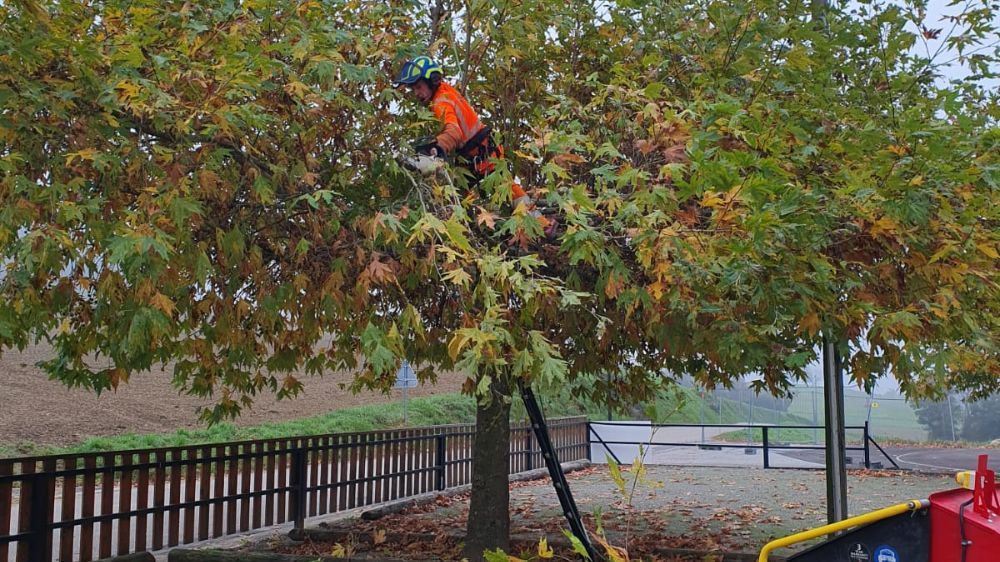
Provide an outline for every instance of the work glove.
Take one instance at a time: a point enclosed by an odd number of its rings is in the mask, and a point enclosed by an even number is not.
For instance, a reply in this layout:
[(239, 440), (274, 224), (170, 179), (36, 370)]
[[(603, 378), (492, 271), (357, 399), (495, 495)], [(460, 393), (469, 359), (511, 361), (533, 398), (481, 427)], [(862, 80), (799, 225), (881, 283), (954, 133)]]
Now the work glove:
[(444, 158), (447, 152), (436, 142), (423, 144), (416, 147), (416, 151), (418, 154), (431, 157)]

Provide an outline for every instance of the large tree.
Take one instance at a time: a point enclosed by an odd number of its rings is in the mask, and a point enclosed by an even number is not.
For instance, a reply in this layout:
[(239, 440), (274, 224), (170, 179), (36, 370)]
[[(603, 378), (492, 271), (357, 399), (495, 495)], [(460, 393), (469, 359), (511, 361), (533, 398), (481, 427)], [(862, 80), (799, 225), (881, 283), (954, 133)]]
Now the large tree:
[[(423, 2), (362, 0), (165, 2), (157, 0), (51, 1), (0, 6), (0, 260), (0, 350), (44, 338), (57, 352), (44, 368), (65, 383), (104, 391), (157, 364), (172, 363), (179, 388), (218, 399), (207, 419), (236, 414), (263, 391), (293, 396), (305, 383), (292, 373), (354, 368), (358, 387), (386, 388), (403, 357), (419, 365), (424, 380), (443, 367), (471, 372), (467, 390), (481, 398), (480, 438), (506, 431), (510, 390), (521, 380), (538, 386), (571, 383), (587, 398), (641, 401), (682, 373), (711, 388), (753, 373), (759, 387), (778, 392), (804, 375), (823, 333), (839, 342), (859, 385), (891, 372), (911, 397), (934, 397), (951, 388), (982, 397), (996, 389), (1000, 363), (1000, 155), (997, 94), (978, 82), (996, 75), (997, 54), (989, 2), (968, 6), (945, 37), (973, 72), (967, 79), (936, 80), (941, 59), (912, 53), (915, 43), (938, 35), (919, 2), (899, 7), (867, 2), (817, 21), (801, 1), (763, 0), (752, 3), (628, 1), (483, 0)], [(406, 57), (427, 51), (439, 58), (504, 137), (508, 158), (472, 198), (457, 186), (414, 178), (394, 163), (392, 148), (435, 126), (430, 116), (389, 86), (390, 75)], [(505, 488), (485, 485), (506, 474), (505, 462), (481, 456), (504, 451), (478, 447), (476, 481), (474, 505), (493, 505), (490, 518), (470, 518), (470, 549), (506, 544)], [(559, 238), (546, 241), (535, 218), (509, 207), (511, 172), (560, 218)]]
[(942, 401), (926, 401), (917, 405), (915, 412), (919, 423), (927, 429), (929, 440), (956, 440), (957, 432), (963, 425), (963, 408), (961, 403), (956, 397), (949, 395)]
[(995, 394), (987, 398), (966, 405), (961, 432), (961, 439), (969, 441), (992, 441), (1000, 438), (1000, 395)]

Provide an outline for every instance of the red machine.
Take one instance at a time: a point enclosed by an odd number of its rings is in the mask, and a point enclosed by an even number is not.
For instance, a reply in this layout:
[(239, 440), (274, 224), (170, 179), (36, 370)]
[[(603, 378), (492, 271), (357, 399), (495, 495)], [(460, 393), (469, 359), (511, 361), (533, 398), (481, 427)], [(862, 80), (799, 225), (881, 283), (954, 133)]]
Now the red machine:
[[(958, 478), (964, 484), (963, 488), (937, 493), (930, 496), (930, 562), (1000, 562), (1000, 500), (997, 495), (995, 473), (987, 468), (987, 455), (980, 455), (977, 472), (960, 474)], [(969, 477), (975, 479), (971, 487), (968, 482)]]
[(758, 562), (767, 562), (771, 551), (813, 539), (836, 534), (834, 538), (790, 556), (787, 562), (1000, 562), (1000, 504), (994, 471), (988, 469), (986, 455), (980, 455), (976, 472), (962, 472), (956, 477), (962, 488), (932, 494), (928, 500), (913, 500), (769, 542), (761, 551)]

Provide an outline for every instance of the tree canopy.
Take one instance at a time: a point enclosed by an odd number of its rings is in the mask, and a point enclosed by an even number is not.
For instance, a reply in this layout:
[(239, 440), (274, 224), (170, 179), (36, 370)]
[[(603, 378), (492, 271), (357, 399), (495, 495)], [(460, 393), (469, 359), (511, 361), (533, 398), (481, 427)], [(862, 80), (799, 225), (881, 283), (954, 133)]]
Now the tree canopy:
[[(818, 19), (801, 0), (714, 2), (499, 0), (379, 1), (357, 0), (163, 2), (150, 0), (44, 1), (0, 5), (0, 350), (46, 338), (58, 354), (43, 366), (55, 379), (101, 391), (157, 363), (172, 364), (177, 387), (219, 399), (208, 419), (235, 414), (261, 392), (295, 395), (304, 384), (293, 373), (355, 368), (357, 385), (386, 389), (403, 357), (419, 365), (425, 379), (441, 368), (467, 368), (482, 391), (494, 376), (515, 376), (545, 384), (586, 379), (576, 390), (593, 398), (648, 396), (671, 377), (691, 373), (703, 386), (724, 385), (748, 373), (774, 393), (801, 377), (824, 336), (842, 343), (849, 371), (860, 385), (891, 374), (911, 397), (932, 397), (949, 387), (983, 397), (996, 389), (1000, 362), (1000, 168), (997, 92), (986, 86), (997, 70), (995, 2), (972, 2), (940, 31), (919, 2), (861, 2)], [(392, 150), (435, 126), (431, 115), (389, 84), (403, 60), (428, 51), (503, 136), (508, 160), (471, 195), (460, 186), (419, 182), (395, 163)], [(563, 224), (557, 240), (546, 240), (536, 219), (508, 203), (514, 174)], [(913, 46), (941, 35), (971, 73), (963, 79), (941, 79), (942, 58)]]

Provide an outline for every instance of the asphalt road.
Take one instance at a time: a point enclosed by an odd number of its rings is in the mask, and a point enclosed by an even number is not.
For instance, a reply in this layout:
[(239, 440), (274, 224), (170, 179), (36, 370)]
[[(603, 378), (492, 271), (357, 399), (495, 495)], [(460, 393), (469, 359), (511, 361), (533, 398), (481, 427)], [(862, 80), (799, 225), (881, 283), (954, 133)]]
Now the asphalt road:
[[(883, 447), (901, 468), (927, 472), (946, 472), (951, 473), (964, 470), (973, 470), (977, 467), (979, 454), (987, 454), (989, 458), (988, 466), (995, 471), (1000, 472), (1000, 448), (930, 448), (908, 447)], [(782, 451), (782, 454), (798, 459), (820, 463), (824, 462), (824, 451)], [(884, 468), (893, 468), (876, 448), (871, 449), (871, 458), (872, 462), (882, 462)], [(848, 454), (853, 459), (852, 467), (863, 464), (863, 454), (859, 451), (853, 451)]]

